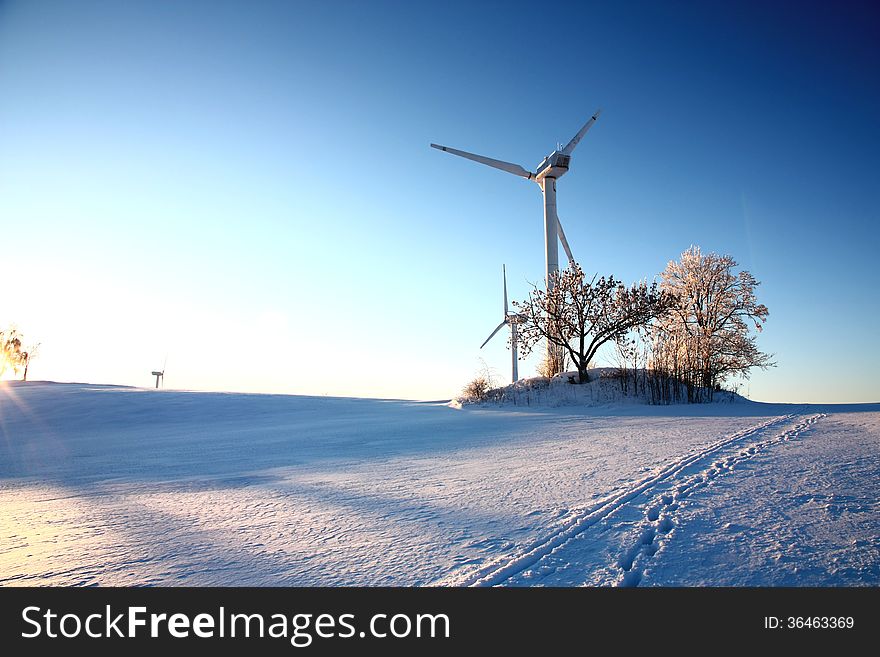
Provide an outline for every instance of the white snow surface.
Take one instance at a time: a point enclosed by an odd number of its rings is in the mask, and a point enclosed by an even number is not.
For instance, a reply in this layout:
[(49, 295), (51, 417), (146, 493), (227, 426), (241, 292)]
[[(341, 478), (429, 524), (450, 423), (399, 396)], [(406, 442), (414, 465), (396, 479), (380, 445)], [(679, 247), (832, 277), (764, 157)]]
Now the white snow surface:
[(0, 585), (678, 585), (880, 585), (880, 404), (826, 406), (737, 403), (666, 406), (635, 405), (450, 407), (449, 403), (164, 391), (107, 386), (31, 382), (0, 385)]

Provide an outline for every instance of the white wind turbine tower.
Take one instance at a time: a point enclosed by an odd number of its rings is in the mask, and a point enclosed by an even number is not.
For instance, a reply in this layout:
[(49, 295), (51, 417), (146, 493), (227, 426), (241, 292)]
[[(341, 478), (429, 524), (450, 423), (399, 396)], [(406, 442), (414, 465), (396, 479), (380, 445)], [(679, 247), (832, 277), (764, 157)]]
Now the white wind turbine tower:
[(511, 331), (512, 372), (512, 384), (518, 380), (518, 355), (517, 344), (518, 340), (517, 327), (516, 322), (510, 321), (516, 317), (516, 313), (510, 313), (508, 309), (508, 303), (506, 279), (506, 268), (503, 264), (503, 287), (504, 309), (504, 319), (483, 343), (480, 348), (481, 349), (494, 337), (503, 326), (508, 325)]
[(536, 168), (536, 172), (531, 172), (519, 165), (431, 143), (431, 147), (481, 163), (536, 182), (543, 192), (544, 205), (545, 259), (546, 266), (545, 279), (548, 288), (552, 287), (552, 275), (558, 271), (558, 247), (557, 236), (562, 243), (569, 261), (573, 261), (572, 254), (558, 218), (556, 206), (556, 180), (567, 172), (569, 168), (572, 152), (586, 133), (597, 119), (601, 110), (597, 110), (593, 115), (563, 149), (554, 151), (543, 160)]

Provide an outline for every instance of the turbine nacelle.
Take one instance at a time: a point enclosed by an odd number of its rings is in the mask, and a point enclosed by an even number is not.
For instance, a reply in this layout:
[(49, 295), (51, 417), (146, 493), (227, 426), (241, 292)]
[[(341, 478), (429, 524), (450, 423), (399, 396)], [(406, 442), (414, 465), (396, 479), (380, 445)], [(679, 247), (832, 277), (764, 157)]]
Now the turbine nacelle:
[(536, 168), (535, 180), (539, 183), (545, 178), (558, 178), (565, 174), (569, 169), (571, 156), (559, 151), (554, 151), (543, 160)]

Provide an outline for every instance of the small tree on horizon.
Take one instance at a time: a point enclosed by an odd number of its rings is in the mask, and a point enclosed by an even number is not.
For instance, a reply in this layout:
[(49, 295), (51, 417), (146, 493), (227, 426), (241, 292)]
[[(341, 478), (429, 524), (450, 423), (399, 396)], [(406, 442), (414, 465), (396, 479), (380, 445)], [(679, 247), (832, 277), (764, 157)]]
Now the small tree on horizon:
[(566, 269), (556, 273), (550, 291), (534, 286), (525, 302), (514, 302), (519, 339), (524, 355), (528, 355), (537, 344), (545, 342), (558, 349), (573, 362), (578, 372), (578, 383), (589, 382), (588, 368), (599, 348), (606, 343), (623, 339), (632, 329), (645, 326), (668, 310), (673, 304), (672, 295), (659, 289), (657, 283), (648, 284), (643, 282), (627, 287), (612, 276), (587, 280), (579, 263), (573, 262)]
[(32, 345), (22, 352), (22, 362), (24, 367), (22, 381), (27, 381), (28, 370), (31, 362), (37, 355), (41, 343), (37, 343)]

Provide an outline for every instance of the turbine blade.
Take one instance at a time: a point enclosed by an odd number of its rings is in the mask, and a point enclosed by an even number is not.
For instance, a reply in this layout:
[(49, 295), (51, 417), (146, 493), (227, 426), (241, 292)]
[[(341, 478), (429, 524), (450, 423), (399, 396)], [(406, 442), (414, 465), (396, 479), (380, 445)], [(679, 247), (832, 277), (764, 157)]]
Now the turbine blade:
[(503, 265), (503, 282), (504, 304), (504, 317), (506, 318), (508, 314), (508, 301), (506, 279), (506, 267), (507, 266)]
[(557, 230), (559, 238), (562, 244), (570, 264), (575, 261), (565, 235), (561, 222), (557, 215)]
[(498, 333), (498, 331), (508, 323), (507, 319), (503, 320), (496, 328), (484, 342), (479, 349), (481, 349), (491, 340), (494, 335)]
[(563, 150), (562, 153), (566, 155), (570, 155), (583, 137), (597, 119), (602, 109), (598, 109), (566, 146)]
[(509, 173), (529, 179), (534, 178), (534, 174), (519, 165), (499, 160), (478, 155), (432, 143), (429, 145), (433, 148), (484, 164)]

